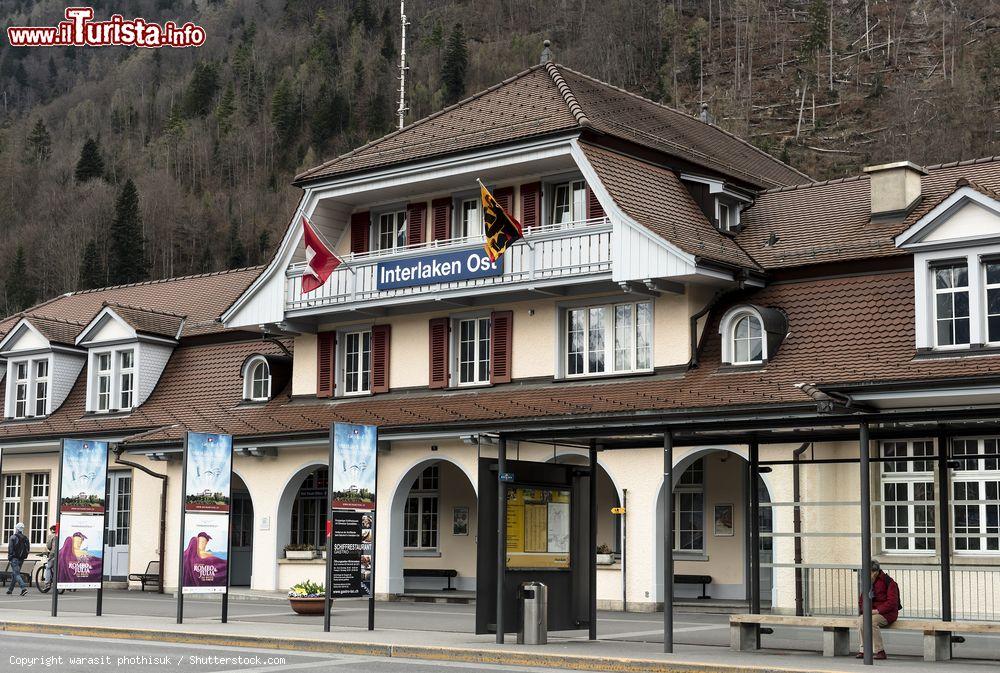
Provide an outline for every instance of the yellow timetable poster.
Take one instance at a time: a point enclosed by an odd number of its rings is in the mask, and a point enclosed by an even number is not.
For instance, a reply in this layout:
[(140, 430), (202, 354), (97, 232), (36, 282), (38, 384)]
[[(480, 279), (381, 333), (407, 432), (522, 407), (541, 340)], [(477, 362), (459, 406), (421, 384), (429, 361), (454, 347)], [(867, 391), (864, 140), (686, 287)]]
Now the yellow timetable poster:
[(569, 567), (569, 545), (570, 527), (569, 512), (570, 494), (568, 490), (538, 488), (510, 487), (507, 496), (507, 564), (509, 568), (531, 568), (564, 569)]

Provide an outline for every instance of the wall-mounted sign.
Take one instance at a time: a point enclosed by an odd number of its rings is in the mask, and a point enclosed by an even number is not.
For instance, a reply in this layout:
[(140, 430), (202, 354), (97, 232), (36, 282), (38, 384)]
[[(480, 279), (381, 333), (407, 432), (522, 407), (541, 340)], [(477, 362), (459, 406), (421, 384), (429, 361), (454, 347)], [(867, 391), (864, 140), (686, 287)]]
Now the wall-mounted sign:
[(502, 261), (493, 264), (481, 248), (470, 250), (445, 252), (418, 257), (378, 262), (376, 272), (377, 290), (385, 290), (498, 276), (503, 274)]

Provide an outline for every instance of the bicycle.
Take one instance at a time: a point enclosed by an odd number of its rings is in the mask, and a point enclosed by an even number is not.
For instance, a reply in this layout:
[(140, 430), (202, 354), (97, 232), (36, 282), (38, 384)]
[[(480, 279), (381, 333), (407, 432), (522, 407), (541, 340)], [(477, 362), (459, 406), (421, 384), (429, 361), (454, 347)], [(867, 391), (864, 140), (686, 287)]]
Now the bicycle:
[[(35, 571), (34, 582), (35, 586), (40, 593), (47, 594), (51, 589), (55, 568), (54, 561), (50, 567), (49, 562), (51, 554), (48, 552), (44, 552), (40, 555), (44, 561)], [(60, 595), (64, 594), (66, 589), (58, 590)]]

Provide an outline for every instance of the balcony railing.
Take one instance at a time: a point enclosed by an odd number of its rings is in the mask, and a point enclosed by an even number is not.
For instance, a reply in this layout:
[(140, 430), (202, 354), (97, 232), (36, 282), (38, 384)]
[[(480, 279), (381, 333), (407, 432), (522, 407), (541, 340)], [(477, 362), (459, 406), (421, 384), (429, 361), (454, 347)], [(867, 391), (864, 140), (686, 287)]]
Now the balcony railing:
[(485, 288), (523, 289), (538, 285), (554, 285), (592, 280), (602, 276), (611, 276), (611, 222), (607, 217), (594, 219), (533, 227), (501, 257), (502, 274), (447, 282), (437, 282), (393, 289), (378, 289), (377, 270), (379, 262), (413, 259), (445, 252), (460, 252), (481, 249), (485, 242), (482, 236), (454, 239), (348, 255), (323, 286), (308, 294), (303, 294), (301, 282), (305, 262), (290, 266), (286, 273), (286, 311), (293, 312), (326, 307), (345, 306), (375, 301), (411, 300), (421, 295), (462, 294)]

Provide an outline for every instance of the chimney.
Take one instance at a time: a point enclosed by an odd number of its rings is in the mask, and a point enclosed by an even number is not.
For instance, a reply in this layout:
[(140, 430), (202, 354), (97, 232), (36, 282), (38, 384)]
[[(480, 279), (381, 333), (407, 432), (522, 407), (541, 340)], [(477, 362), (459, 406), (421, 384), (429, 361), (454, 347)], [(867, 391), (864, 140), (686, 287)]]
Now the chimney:
[(714, 119), (709, 111), (709, 106), (707, 102), (702, 102), (700, 108), (700, 112), (699, 117), (702, 122), (709, 123), (714, 123)]
[(903, 219), (921, 200), (921, 177), (927, 174), (923, 168), (909, 161), (903, 161), (866, 167), (862, 170), (870, 176), (871, 221), (898, 221)]
[(541, 54), (540, 60), (540, 64), (544, 64), (553, 61), (552, 52), (550, 48), (551, 42), (546, 39), (543, 43), (543, 50)]

